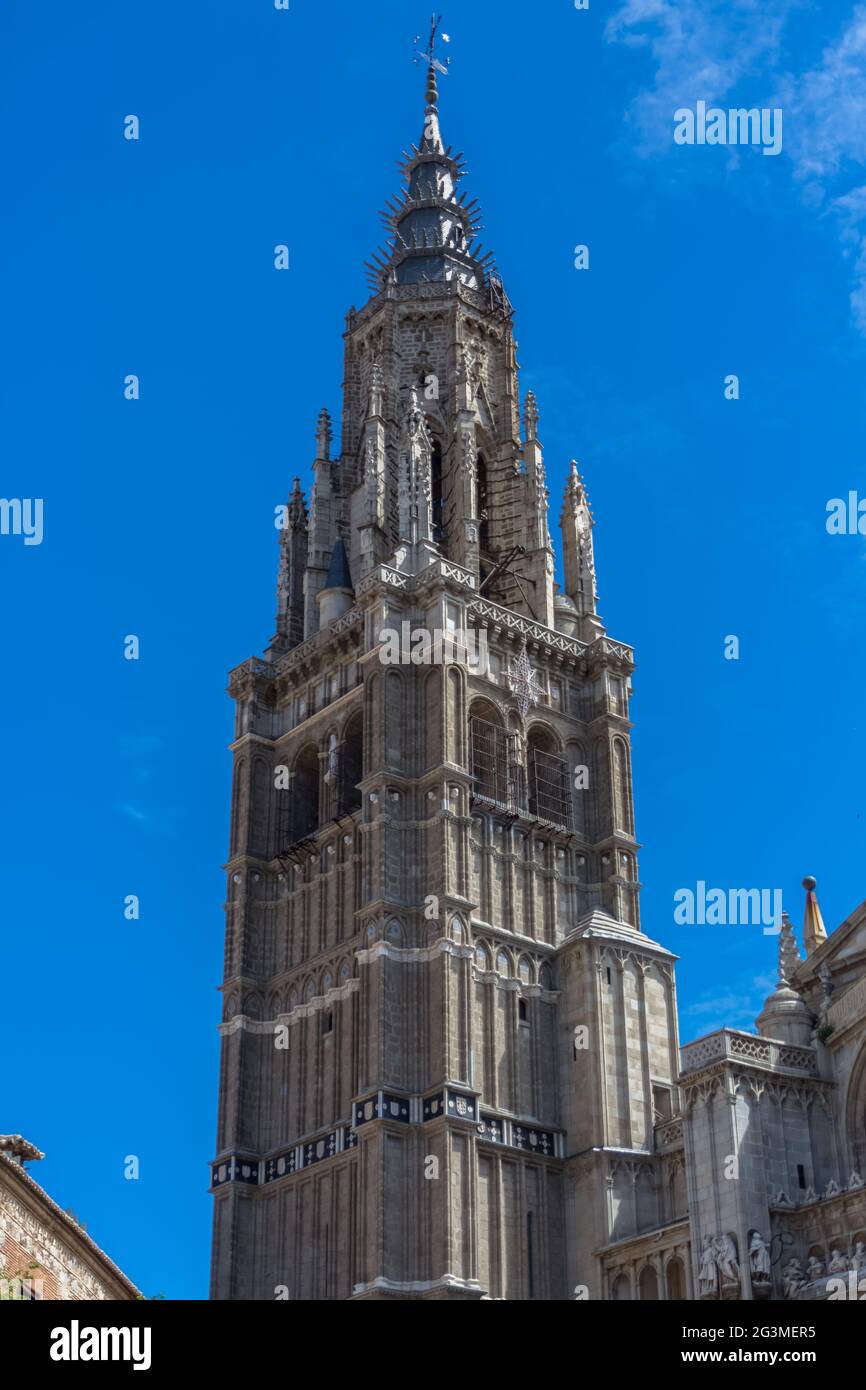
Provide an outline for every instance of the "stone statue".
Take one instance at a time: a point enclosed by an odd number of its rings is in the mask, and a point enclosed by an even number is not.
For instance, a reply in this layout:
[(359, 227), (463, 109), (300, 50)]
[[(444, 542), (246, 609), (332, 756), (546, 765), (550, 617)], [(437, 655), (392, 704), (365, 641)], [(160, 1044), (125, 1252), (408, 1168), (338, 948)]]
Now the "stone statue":
[(716, 1261), (721, 1275), (723, 1284), (738, 1284), (740, 1277), (737, 1248), (735, 1239), (731, 1233), (717, 1237), (715, 1244)]
[(866, 1246), (862, 1240), (856, 1241), (856, 1243), (850, 1259), (850, 1269), (857, 1273), (866, 1268)]
[(769, 1283), (771, 1275), (771, 1270), (769, 1250), (761, 1234), (756, 1230), (752, 1230), (750, 1234), (749, 1259), (752, 1280), (756, 1283)]
[(711, 1239), (706, 1237), (701, 1257), (699, 1276), (699, 1284), (701, 1296), (706, 1296), (717, 1292), (718, 1286), (718, 1274), (716, 1260)]
[(792, 1300), (798, 1291), (806, 1285), (806, 1280), (799, 1260), (792, 1258), (785, 1267), (783, 1271), (784, 1289), (785, 1297)]
[(832, 1249), (829, 1265), (829, 1273), (834, 1274), (846, 1273), (848, 1270), (848, 1259), (837, 1249)]
[(823, 1261), (814, 1256), (809, 1258), (807, 1265), (807, 1274), (810, 1281), (815, 1281), (823, 1277), (825, 1272), (825, 1266)]

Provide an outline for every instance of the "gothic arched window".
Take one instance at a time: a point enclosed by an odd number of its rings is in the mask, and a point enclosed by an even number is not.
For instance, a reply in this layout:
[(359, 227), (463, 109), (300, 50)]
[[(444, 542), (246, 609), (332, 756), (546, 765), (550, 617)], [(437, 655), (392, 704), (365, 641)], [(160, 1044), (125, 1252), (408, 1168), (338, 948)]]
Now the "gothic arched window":
[(681, 1301), (685, 1299), (685, 1281), (683, 1264), (677, 1257), (669, 1261), (666, 1271), (667, 1297), (669, 1301)]
[(361, 808), (361, 793), (358, 786), (363, 774), (363, 719), (359, 712), (351, 717), (344, 730), (341, 754), (339, 809), (339, 815), (347, 815)]
[(310, 743), (301, 750), (294, 765), (290, 791), (284, 794), (286, 799), (280, 804), (289, 809), (281, 830), (282, 849), (311, 835), (319, 828), (319, 760), (317, 748)]
[(531, 814), (549, 822), (570, 829), (572, 825), (572, 804), (569, 792), (568, 765), (559, 755), (557, 743), (551, 732), (540, 725), (534, 725), (528, 732), (527, 743), (528, 808)]
[(658, 1281), (656, 1273), (652, 1266), (646, 1265), (641, 1273), (639, 1281), (639, 1291), (641, 1301), (658, 1301)]
[(588, 821), (587, 811), (590, 793), (589, 784), (589, 765), (583, 744), (573, 743), (567, 747), (569, 768), (570, 791), (573, 813), (573, 828), (576, 835), (582, 839), (587, 839)]
[(629, 791), (629, 775), (627, 747), (622, 739), (615, 739), (613, 747), (613, 767), (615, 828), (631, 833), (632, 829), (632, 821)]
[(432, 538), (434, 542), (439, 543), (442, 539), (444, 522), (443, 499), (443, 480), (442, 449), (439, 440), (434, 440), (432, 445), (431, 466), (431, 504)]
[(631, 1287), (628, 1278), (625, 1274), (620, 1274), (615, 1279), (611, 1287), (611, 1301), (631, 1301)]
[(476, 462), (477, 490), (477, 513), (479, 524), (479, 549), (482, 554), (488, 554), (490, 545), (489, 510), (489, 502), (487, 472), (486, 463), (483, 454), (479, 453)]
[(473, 779), (472, 794), (503, 805), (515, 805), (518, 794), (518, 774), (516, 741), (514, 735), (503, 728), (500, 714), (496, 706), (486, 701), (475, 701), (470, 708), (470, 768)]

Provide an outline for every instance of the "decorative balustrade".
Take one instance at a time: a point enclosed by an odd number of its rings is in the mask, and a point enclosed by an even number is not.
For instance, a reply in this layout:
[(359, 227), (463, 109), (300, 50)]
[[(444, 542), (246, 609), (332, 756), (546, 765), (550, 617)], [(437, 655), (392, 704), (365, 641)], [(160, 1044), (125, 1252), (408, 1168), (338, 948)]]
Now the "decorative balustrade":
[(469, 615), (518, 634), (525, 639), (553, 648), (576, 658), (582, 657), (589, 649), (586, 644), (536, 622), (486, 599), (478, 598), (467, 604), (467, 610)]
[(683, 1121), (681, 1116), (675, 1116), (669, 1119), (658, 1122), (654, 1127), (655, 1150), (657, 1151), (679, 1147), (683, 1144)]
[(804, 1048), (730, 1029), (725, 1029), (681, 1048), (681, 1066), (683, 1073), (700, 1070), (718, 1061), (734, 1061), (775, 1071), (798, 1072), (812, 1076), (817, 1075), (816, 1055), (813, 1048)]

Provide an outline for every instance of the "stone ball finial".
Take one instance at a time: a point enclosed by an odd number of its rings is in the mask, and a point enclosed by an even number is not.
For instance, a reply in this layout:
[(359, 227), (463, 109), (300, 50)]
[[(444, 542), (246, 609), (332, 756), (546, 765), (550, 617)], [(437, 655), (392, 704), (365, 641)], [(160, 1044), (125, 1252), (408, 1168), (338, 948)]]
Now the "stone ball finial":
[(808, 891), (814, 891), (817, 886), (817, 881), (815, 877), (811, 876), (806, 876), (802, 881), (802, 887)]

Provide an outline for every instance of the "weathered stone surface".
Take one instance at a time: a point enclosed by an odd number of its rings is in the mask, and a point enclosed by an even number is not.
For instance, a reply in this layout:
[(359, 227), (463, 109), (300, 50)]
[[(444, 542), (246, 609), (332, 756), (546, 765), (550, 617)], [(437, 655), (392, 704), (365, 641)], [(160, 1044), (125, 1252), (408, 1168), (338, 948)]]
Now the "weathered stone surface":
[[(538, 403), (527, 397), (522, 428), (512, 312), (500, 283), (467, 251), (471, 220), (452, 199), (458, 169), (440, 141), (435, 93), (428, 90), (424, 136), (407, 161), (407, 194), (369, 304), (347, 317), (341, 451), (333, 459), (330, 420), (320, 416), (310, 510), (296, 488), (281, 556), (276, 637), (264, 660), (248, 660), (230, 676), (237, 712), (228, 889), (212, 1280), (214, 1299), (512, 1299), (749, 1297), (767, 1292), (760, 1268), (750, 1280), (749, 1245), (772, 1244), (772, 1292), (783, 1295), (777, 1255), (786, 1232), (805, 1261), (807, 1239), (826, 1240), (795, 1205), (803, 1191), (866, 1169), (863, 1008), (838, 1004), (839, 1049), (723, 1034), (679, 1056), (674, 957), (641, 931), (630, 751), (631, 649), (608, 638), (597, 611), (592, 518), (583, 478), (572, 469), (562, 513), (565, 594), (556, 596)], [(787, 983), (817, 1015), (817, 980), (788, 951)], [(864, 960), (862, 915), (840, 979), (853, 984)], [(802, 1018), (785, 994), (766, 1017)], [(434, 658), (413, 661), (418, 633), (428, 634)], [(458, 656), (442, 659), (441, 638), (457, 641)], [(792, 1196), (790, 1211), (773, 1200), (780, 1188)]]

